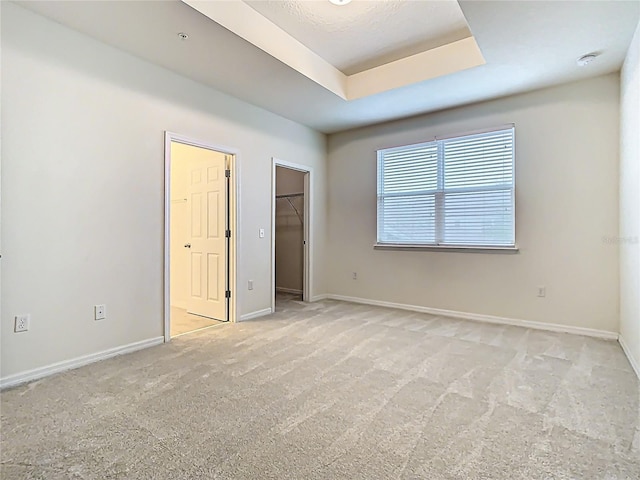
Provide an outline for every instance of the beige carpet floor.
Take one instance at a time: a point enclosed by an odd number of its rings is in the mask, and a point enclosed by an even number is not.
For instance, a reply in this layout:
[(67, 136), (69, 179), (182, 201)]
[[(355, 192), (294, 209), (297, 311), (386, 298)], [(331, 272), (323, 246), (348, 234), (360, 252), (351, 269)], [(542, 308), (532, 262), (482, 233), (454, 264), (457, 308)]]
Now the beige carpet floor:
[(330, 301), (311, 304), (279, 299), (277, 314), (248, 322), (225, 325), (180, 337), (165, 345), (118, 357), (2, 392), (0, 473), (3, 479), (509, 479), (640, 479), (640, 386), (617, 342), (443, 318), (422, 314)]

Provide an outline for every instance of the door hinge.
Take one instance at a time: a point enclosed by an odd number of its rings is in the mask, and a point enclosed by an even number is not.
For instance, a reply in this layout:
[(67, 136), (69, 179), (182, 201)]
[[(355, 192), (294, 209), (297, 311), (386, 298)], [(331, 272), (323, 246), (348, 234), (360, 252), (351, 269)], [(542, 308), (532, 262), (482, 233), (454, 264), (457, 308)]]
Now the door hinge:
[(226, 171), (225, 169), (225, 175), (226, 177), (230, 177), (231, 175), (231, 170), (227, 169)]
[(229, 290), (228, 289), (225, 293), (225, 298), (231, 298), (231, 291)]
[(225, 236), (226, 238), (230, 238), (231, 236), (231, 230), (226, 230), (225, 232)]

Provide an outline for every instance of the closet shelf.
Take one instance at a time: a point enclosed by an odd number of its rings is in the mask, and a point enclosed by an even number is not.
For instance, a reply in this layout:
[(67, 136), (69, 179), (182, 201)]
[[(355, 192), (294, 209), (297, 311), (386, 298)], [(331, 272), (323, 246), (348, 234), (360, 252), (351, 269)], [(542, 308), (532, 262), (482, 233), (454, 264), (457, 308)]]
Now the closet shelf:
[(303, 219), (300, 213), (291, 200), (292, 198), (305, 196), (304, 195), (304, 193), (295, 193), (291, 194), (284, 194), (276, 195), (276, 199), (283, 199), (287, 200), (288, 203), (295, 212), (301, 224), (304, 224)]

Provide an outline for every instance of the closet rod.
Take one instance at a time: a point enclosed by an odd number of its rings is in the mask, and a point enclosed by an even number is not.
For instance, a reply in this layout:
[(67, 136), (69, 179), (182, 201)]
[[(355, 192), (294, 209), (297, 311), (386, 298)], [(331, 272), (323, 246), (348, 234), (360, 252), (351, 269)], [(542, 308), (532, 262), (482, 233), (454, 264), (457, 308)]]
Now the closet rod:
[(276, 198), (288, 198), (304, 196), (304, 193), (295, 193), (293, 194), (284, 194), (276, 195)]

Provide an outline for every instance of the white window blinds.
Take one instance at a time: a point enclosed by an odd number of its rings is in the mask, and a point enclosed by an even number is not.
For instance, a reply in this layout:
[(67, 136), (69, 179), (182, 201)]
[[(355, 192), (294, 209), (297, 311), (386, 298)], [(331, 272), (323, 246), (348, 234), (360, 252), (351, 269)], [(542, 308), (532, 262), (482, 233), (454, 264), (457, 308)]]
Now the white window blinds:
[(377, 205), (378, 225), (378, 243), (396, 245), (433, 245), (452, 246), (507, 247), (515, 245), (514, 192), (514, 128), (438, 140), (428, 143), (378, 150), (378, 201)]

